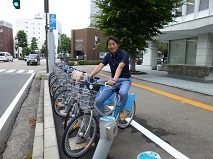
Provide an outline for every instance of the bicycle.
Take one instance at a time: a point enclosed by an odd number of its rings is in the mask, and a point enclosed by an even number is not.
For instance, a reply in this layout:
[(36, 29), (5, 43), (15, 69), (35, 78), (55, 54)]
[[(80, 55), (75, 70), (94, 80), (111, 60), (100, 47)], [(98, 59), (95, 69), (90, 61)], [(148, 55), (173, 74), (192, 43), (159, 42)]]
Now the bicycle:
[(98, 120), (98, 116), (106, 116), (111, 115), (115, 117), (118, 123), (118, 127), (123, 129), (129, 126), (134, 116), (136, 108), (135, 97), (134, 93), (128, 95), (128, 99), (127, 103), (125, 107), (127, 114), (127, 118), (130, 118), (124, 121), (120, 121), (119, 117), (120, 103), (120, 98), (117, 90), (111, 95), (109, 100), (104, 103), (108, 109), (105, 114), (100, 111), (95, 104), (95, 100), (97, 96), (101, 91), (104, 86), (106, 86), (104, 81), (98, 81), (91, 83), (87, 80), (82, 81), (86, 85), (88, 89), (82, 90), (81, 93), (80, 101), (79, 105), (82, 112), (71, 120), (65, 130), (62, 139), (62, 147), (65, 154), (69, 157), (79, 157), (85, 154), (91, 147), (91, 146), (95, 146), (95, 141), (97, 133), (99, 126)]
[[(73, 102), (72, 98), (76, 93), (75, 94), (76, 89), (84, 87), (84, 85), (78, 82), (82, 76), (83, 74), (84, 73), (76, 70), (72, 72), (72, 78), (69, 83), (59, 86), (59, 88), (55, 91), (52, 104), (53, 106), (53, 108), (57, 115), (61, 117), (66, 117), (67, 112), (72, 108), (72, 104)], [(77, 78), (75, 75), (76, 72), (77, 75)]]

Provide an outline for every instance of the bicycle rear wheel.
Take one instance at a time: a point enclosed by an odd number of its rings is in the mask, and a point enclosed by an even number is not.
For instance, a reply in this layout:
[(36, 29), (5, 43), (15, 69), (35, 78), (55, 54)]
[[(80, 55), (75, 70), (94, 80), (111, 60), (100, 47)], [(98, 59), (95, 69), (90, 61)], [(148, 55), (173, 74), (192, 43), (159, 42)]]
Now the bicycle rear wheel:
[(133, 119), (133, 118), (135, 114), (136, 108), (136, 104), (135, 101), (131, 107), (129, 112), (126, 111), (127, 115), (126, 114), (126, 119), (123, 121), (121, 121), (118, 117), (118, 127), (122, 129), (127, 128), (130, 124)]
[(83, 155), (92, 147), (96, 147), (96, 145), (94, 142), (97, 134), (98, 124), (96, 119), (93, 115), (91, 121), (91, 122), (89, 125), (90, 114), (85, 114), (81, 113), (72, 120), (66, 128), (63, 135), (62, 140), (62, 148), (66, 156), (76, 158), (74, 157), (79, 157)]

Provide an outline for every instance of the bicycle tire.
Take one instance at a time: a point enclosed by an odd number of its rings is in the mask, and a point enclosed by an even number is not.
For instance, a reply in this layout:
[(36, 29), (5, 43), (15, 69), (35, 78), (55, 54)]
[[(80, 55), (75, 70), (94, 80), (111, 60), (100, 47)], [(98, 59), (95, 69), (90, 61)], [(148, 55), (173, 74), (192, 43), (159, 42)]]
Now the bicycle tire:
[(49, 89), (50, 95), (52, 99), (56, 90), (60, 85), (58, 81), (54, 81), (56, 82), (52, 83)]
[(54, 74), (55, 76), (55, 72), (52, 72), (49, 76), (48, 81), (50, 81), (50, 79), (51, 79)]
[(66, 90), (64, 90), (60, 93), (59, 93), (53, 101), (53, 105), (52, 105), (55, 112), (58, 116), (62, 117), (66, 117), (66, 113), (65, 111), (66, 107), (66, 103), (65, 102), (67, 101), (68, 95), (69, 92)]
[(127, 113), (126, 120), (128, 117), (128, 120), (121, 121), (118, 117), (118, 128), (123, 129), (127, 128), (130, 124), (134, 117), (136, 109), (136, 104), (134, 100), (133, 106), (132, 104), (130, 111)]
[[(82, 122), (82, 120), (88, 117), (89, 119), (90, 115), (91, 114), (86, 114), (82, 113), (80, 114), (74, 118), (73, 119), (66, 128), (63, 134), (62, 141), (62, 148), (65, 155), (71, 158), (75, 158), (83, 156), (91, 147), (96, 147), (95, 140), (97, 135), (98, 123), (95, 117), (93, 116), (92, 115), (91, 126), (88, 135), (88, 137), (84, 138), (82, 138), (86, 140), (82, 142), (84, 143), (75, 143), (78, 141), (79, 137), (77, 136), (81, 130), (86, 130), (84, 129), (88, 126), (84, 126), (84, 122)], [(80, 139), (82, 139), (81, 137)]]
[(50, 78), (49, 83), (49, 87), (55, 82), (59, 79), (58, 78), (56, 75), (54, 75)]
[(79, 103), (76, 101), (73, 102), (72, 99), (69, 104), (73, 106), (70, 106), (66, 115), (64, 122), (64, 130), (65, 130), (67, 126), (73, 118), (77, 116), (81, 113), (81, 108), (80, 110)]
[(63, 91), (68, 89), (64, 88), (66, 87), (61, 85), (57, 87), (53, 93), (53, 99), (55, 99), (57, 95), (61, 93)]

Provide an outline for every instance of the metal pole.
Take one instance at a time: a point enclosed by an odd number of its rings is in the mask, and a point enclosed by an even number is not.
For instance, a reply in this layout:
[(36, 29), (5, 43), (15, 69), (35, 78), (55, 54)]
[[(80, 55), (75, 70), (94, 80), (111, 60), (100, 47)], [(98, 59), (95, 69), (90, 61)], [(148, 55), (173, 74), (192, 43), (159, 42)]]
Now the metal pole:
[(110, 116), (105, 116), (100, 118), (100, 138), (94, 154), (92, 159), (106, 159), (110, 149), (115, 136), (117, 135), (117, 122), (115, 118)]
[(45, 12), (46, 14), (46, 23), (45, 27), (46, 37), (46, 72), (49, 73), (49, 69), (48, 58), (48, 18), (49, 4), (48, 6), (49, 0), (45, 0), (46, 4), (45, 2), (46, 8)]

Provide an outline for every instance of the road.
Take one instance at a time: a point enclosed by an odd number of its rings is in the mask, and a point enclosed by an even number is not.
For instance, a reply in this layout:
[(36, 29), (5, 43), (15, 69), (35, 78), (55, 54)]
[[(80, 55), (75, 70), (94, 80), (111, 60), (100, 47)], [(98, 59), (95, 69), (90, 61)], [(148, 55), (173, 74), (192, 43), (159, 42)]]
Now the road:
[[(40, 70), (45, 69), (46, 65), (45, 61), (43, 59), (40, 66), (27, 66), (26, 62), (21, 60), (14, 59), (14, 62), (0, 62), (0, 79), (1, 83), (0, 88), (0, 121), (0, 153), (1, 155), (4, 150), (9, 136), (10, 136), (11, 132), (14, 127), (14, 124), (22, 106), (27, 97), (33, 80), (35, 76), (35, 73)], [(16, 143), (19, 144), (21, 143)]]
[[(213, 138), (212, 111), (205, 109), (204, 105), (213, 106), (212, 96), (205, 95), (172, 87), (141, 80), (133, 79), (133, 83), (129, 93), (134, 92), (136, 95), (136, 101), (137, 107), (136, 114), (131, 126), (123, 130), (119, 129), (118, 135), (115, 138), (109, 153), (108, 159), (118, 159), (122, 158), (127, 159), (137, 158), (137, 155), (145, 151), (155, 151), (164, 159), (175, 159), (173, 158), (186, 159), (190, 158), (197, 159), (213, 159)], [(63, 119), (55, 115), (55, 120), (56, 124), (58, 141), (60, 153), (62, 159), (68, 159), (64, 154), (61, 148), (61, 138), (63, 134)], [(88, 159), (92, 158), (95, 148), (93, 148), (80, 159)], [(108, 72), (102, 71), (99, 76), (104, 79), (110, 75)], [(91, 73), (92, 68), (79, 66), (77, 68)], [(195, 106), (194, 102), (198, 103), (199, 107)]]

